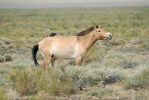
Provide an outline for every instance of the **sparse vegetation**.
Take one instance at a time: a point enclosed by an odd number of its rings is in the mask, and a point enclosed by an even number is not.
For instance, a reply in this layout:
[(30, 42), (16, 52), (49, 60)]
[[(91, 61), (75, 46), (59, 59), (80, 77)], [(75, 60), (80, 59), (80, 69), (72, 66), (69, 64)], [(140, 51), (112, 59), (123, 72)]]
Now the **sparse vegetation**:
[(133, 68), (139, 65), (137, 64), (139, 63), (135, 62), (129, 61), (125, 59), (125, 60), (119, 62), (118, 65), (118, 66), (122, 66), (124, 68)]
[(9, 54), (5, 54), (5, 61), (11, 61), (12, 59), (11, 55)]
[(94, 88), (92, 89), (86, 93), (84, 94), (87, 96), (96, 96), (100, 98), (106, 95), (112, 95), (113, 91), (111, 88)]
[[(100, 98), (108, 96), (113, 96), (116, 90), (118, 96), (128, 96), (124, 93), (132, 89), (138, 89), (138, 91), (148, 91), (149, 83), (149, 73), (148, 69), (149, 61), (149, 54), (148, 50), (149, 46), (148, 34), (149, 30), (149, 15), (148, 13), (149, 7), (134, 7), (130, 8), (81, 8), (59, 9), (14, 9), (0, 9), (0, 56), (0, 100), (10, 99), (15, 98), (21, 96), (25, 96), (30, 97), (35, 100), (40, 98), (44, 99), (53, 96), (68, 96), (78, 94), (97, 97)], [(95, 44), (93, 48), (90, 49), (84, 60), (84, 64), (81, 66), (75, 66), (70, 64), (71, 60), (57, 60), (53, 69), (50, 65), (48, 70), (43, 70), (42, 66), (38, 67), (34, 67), (33, 62), (31, 58), (31, 50), (32, 46), (52, 32), (55, 32), (60, 35), (74, 35), (83, 30), (96, 24), (107, 30), (113, 34), (113, 39), (110, 41), (100, 41)], [(120, 90), (114, 87), (112, 88), (107, 87), (114, 84), (119, 85), (123, 88)], [(148, 92), (141, 92), (141, 98), (147, 98)], [(38, 52), (37, 56), (39, 63), (42, 58)], [(99, 86), (100, 83), (103, 83), (105, 88)], [(123, 89), (124, 94), (120, 93)], [(4, 98), (6, 94), (8, 98)], [(128, 90), (125, 91), (123, 87)]]
[(0, 63), (3, 62), (4, 62), (5, 58), (4, 57), (0, 55)]
[(134, 77), (128, 78), (124, 81), (125, 88), (128, 89), (132, 89), (130, 88), (137, 89), (145, 88), (149, 87), (149, 68), (143, 71), (139, 74), (135, 75)]
[(6, 100), (6, 90), (2, 87), (0, 87), (0, 100)]
[(65, 75), (61, 75), (63, 74), (57, 70), (53, 71), (49, 70), (44, 71), (44, 70), (40, 68), (34, 69), (28, 67), (21, 69), (15, 68), (15, 70), (10, 71), (9, 74), (10, 79), (12, 83), (12, 87), (15, 87), (18, 92), (20, 95), (21, 96), (35, 94), (39, 91), (43, 91), (49, 95), (60, 95), (64, 94), (67, 95), (73, 93), (73, 83), (72, 83), (70, 78)]

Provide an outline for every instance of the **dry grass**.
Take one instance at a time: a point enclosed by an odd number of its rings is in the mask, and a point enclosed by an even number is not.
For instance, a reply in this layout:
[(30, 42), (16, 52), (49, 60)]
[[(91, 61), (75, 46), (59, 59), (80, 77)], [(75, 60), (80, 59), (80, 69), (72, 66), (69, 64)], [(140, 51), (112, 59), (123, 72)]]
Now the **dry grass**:
[(89, 97), (94, 96), (101, 98), (102, 97), (106, 95), (106, 96), (109, 95), (113, 94), (113, 90), (110, 88), (92, 88), (92, 89), (85, 93), (84, 95)]
[(6, 100), (6, 90), (2, 87), (0, 87), (0, 100)]
[(135, 75), (134, 77), (128, 78), (125, 80), (124, 81), (124, 85), (126, 89), (132, 89), (130, 88), (136, 89), (147, 88), (149, 85), (149, 68), (147, 69), (146, 69), (139, 74)]
[[(0, 22), (3, 24), (0, 24), (0, 55), (2, 55), (1, 60), (5, 54), (10, 54), (13, 60), (8, 64), (0, 64), (0, 73), (2, 81), (0, 79), (0, 85), (2, 88), (0, 91), (1, 98), (5, 97), (5, 92), (9, 95), (8, 91), (3, 91), (3, 87), (6, 87), (11, 90), (18, 93), (12, 93), (11, 96), (16, 94), (23, 95), (33, 95), (36, 99), (37, 94), (43, 92), (43, 94), (52, 95), (69, 95), (72, 93), (78, 93), (79, 91), (87, 86), (93, 86), (97, 85), (102, 81), (105, 85), (107, 84), (118, 83), (122, 81), (127, 88), (144, 88), (148, 87), (148, 72), (149, 58), (148, 60), (149, 55), (148, 51), (149, 45), (148, 37), (149, 27), (149, 20), (148, 7), (136, 7), (132, 8), (103, 8), (65, 9), (34, 9), (30, 10), (24, 9), (20, 10), (16, 9), (16, 10), (11, 9), (5, 10), (0, 9)], [(88, 53), (84, 63), (82, 66), (75, 66), (70, 64), (71, 60), (60, 60), (56, 61), (55, 68), (44, 71), (42, 68), (30, 68), (33, 66), (33, 62), (31, 59), (31, 47), (35, 44), (41, 39), (45, 37), (52, 32), (56, 32), (61, 35), (74, 35), (79, 32), (91, 26), (100, 24), (102, 28), (106, 29), (113, 34), (113, 39), (110, 41), (100, 41), (94, 45)], [(101, 97), (107, 94), (111, 94), (113, 90), (105, 88), (100, 91), (96, 89), (95, 90), (88, 91), (89, 95), (94, 95), (98, 97)], [(146, 92), (142, 92), (142, 96), (147, 99)], [(39, 60), (43, 58), (37, 55)], [(5, 86), (4, 83), (8, 83)]]
[(9, 77), (12, 84), (12, 87), (15, 87), (16, 91), (18, 92), (20, 96), (36, 94), (37, 92), (42, 91), (46, 92), (50, 95), (60, 95), (69, 94), (73, 93), (73, 84), (70, 79), (70, 78), (65, 75), (63, 75), (61, 74), (63, 73), (58, 70), (53, 71), (49, 70), (44, 71), (43, 69), (39, 68), (34, 69), (29, 67), (21, 69), (16, 68), (9, 72)]

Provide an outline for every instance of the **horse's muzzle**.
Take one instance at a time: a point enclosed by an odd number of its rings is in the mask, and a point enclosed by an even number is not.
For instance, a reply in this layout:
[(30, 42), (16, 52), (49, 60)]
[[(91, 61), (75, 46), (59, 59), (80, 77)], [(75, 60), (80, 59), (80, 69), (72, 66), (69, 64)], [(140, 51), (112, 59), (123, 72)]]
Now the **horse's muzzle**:
[(113, 39), (112, 38), (112, 34), (111, 33), (107, 33), (105, 36), (105, 38), (107, 38), (109, 40)]

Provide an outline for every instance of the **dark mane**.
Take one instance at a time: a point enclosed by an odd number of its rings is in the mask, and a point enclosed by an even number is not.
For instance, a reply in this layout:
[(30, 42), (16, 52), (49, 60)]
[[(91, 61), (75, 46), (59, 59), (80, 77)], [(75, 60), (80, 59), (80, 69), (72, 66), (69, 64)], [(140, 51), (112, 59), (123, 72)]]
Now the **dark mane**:
[(83, 31), (78, 33), (76, 36), (83, 36), (89, 33), (94, 30), (94, 27), (91, 27)]

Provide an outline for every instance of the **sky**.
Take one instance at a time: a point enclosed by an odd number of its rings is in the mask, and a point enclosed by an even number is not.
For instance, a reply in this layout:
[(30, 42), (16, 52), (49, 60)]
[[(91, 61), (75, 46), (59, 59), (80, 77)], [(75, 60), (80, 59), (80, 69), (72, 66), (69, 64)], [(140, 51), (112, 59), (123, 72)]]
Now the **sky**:
[(102, 7), (117, 6), (121, 7), (122, 6), (149, 6), (149, 0), (0, 0), (0, 8), (51, 8), (56, 7), (54, 8), (63, 7)]

